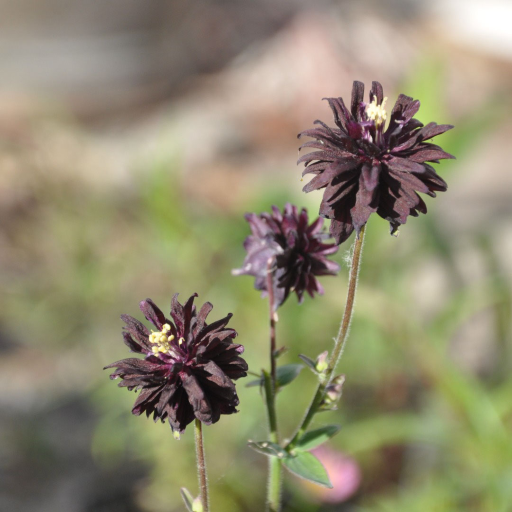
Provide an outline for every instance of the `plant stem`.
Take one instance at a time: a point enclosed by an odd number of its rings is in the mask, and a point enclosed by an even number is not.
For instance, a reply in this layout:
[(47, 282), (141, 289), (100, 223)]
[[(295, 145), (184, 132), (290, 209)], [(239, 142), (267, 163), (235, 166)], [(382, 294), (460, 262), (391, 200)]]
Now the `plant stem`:
[[(279, 512), (280, 510), (282, 465), (281, 460), (276, 457), (269, 457), (269, 472), (267, 490), (267, 510), (270, 512)], [(264, 385), (269, 424), (269, 441), (275, 444), (279, 444), (279, 440), (277, 428), (277, 421), (275, 409), (275, 394), (273, 394), (273, 389), (271, 375), (267, 372), (263, 370)]]
[(203, 512), (208, 512), (209, 510), (208, 488), (204, 450), (202, 430), (202, 422), (196, 418), (195, 421), (195, 436), (196, 452), (198, 475), (200, 492), (200, 496), (203, 508)]
[(272, 268), (274, 263), (274, 259), (270, 259), (267, 266), (267, 285), (269, 305), (269, 325), (270, 329), (269, 333), (270, 341), (270, 357), (271, 369), (272, 393), (275, 402), (276, 380), (276, 360), (275, 356), (276, 350), (276, 315), (274, 311), (274, 298), (273, 277)]
[[(276, 409), (276, 392), (277, 388), (276, 375), (276, 318), (274, 310), (274, 296), (272, 267), (274, 263), (274, 260), (269, 260), (267, 268), (267, 285), (269, 305), (270, 367), (270, 373), (263, 371), (264, 385), (269, 425), (269, 439), (271, 443), (279, 444)], [(279, 512), (281, 507), (280, 503), (281, 495), (281, 481), (282, 465), (281, 460), (275, 457), (269, 457), (269, 476), (267, 488), (267, 510), (270, 512)]]
[(275, 403), (274, 399), (272, 382), (270, 374), (266, 371), (263, 371), (264, 385), (265, 394), (266, 400), (266, 405), (268, 414), (269, 432), (269, 440), (273, 443), (278, 443), (279, 441), (278, 433), (277, 428), (277, 420), (275, 408)]
[(333, 351), (329, 359), (328, 366), (324, 373), (324, 377), (319, 384), (317, 390), (306, 414), (293, 439), (287, 444), (286, 449), (292, 449), (300, 437), (304, 434), (322, 402), (325, 394), (326, 389), (332, 379), (332, 375), (343, 353), (348, 337), (350, 325), (352, 317), (356, 292), (366, 225), (361, 228), (360, 233), (355, 242), (350, 270), (347, 297), (345, 308)]

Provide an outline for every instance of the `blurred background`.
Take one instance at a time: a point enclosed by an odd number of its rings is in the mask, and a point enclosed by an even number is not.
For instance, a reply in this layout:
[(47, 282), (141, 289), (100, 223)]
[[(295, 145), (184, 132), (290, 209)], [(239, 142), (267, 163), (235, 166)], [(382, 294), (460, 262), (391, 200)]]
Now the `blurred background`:
[[(242, 244), (249, 231), (243, 213), (265, 211), (289, 201), (306, 206), (315, 218), (321, 194), (302, 194), (296, 135), (318, 118), (333, 124), (324, 96), (350, 96), (352, 80), (380, 80), (391, 105), (400, 92), (421, 99), (420, 121), (455, 124), (457, 128), (436, 141), (458, 159), (442, 163), (437, 170), (449, 183), (449, 191), (428, 202), (429, 215), (410, 219), (398, 238), (390, 237), (387, 223), (374, 216), (369, 222), (356, 311), (349, 343), (338, 371), (347, 375), (340, 410), (319, 415), (315, 424), (340, 423), (342, 431), (318, 454), (329, 468), (336, 490), (328, 492), (285, 474), (285, 512), (508, 512), (512, 510), (512, 334), (512, 174), (511, 170), (512, 3), (502, 0), (273, 1), (269, 0), (105, 0), (99, 3), (76, 0), (1, 0), (0, 71), (0, 503), (1, 512), (183, 512), (179, 487), (197, 491), (192, 430), (175, 442), (168, 427), (130, 414), (136, 395), (116, 386), (101, 367), (130, 355), (121, 338), (122, 312), (142, 319), (137, 303), (148, 296), (164, 307), (175, 292), (213, 302), (212, 320), (231, 312), (252, 371), (267, 365), (267, 307), (248, 277), (232, 277), (229, 270), (240, 266), (244, 257)], [(225, 417), (205, 431), (213, 510), (226, 512), (263, 510), (267, 461), (246, 447), (246, 439), (263, 440), (266, 434), (263, 404), (257, 388), (248, 388), (239, 380), (240, 414)], [(344, 267), (339, 277), (324, 277), (325, 296), (298, 305), (292, 296), (280, 311), (277, 342), (290, 348), (280, 361), (296, 364), (300, 352), (312, 357), (330, 348), (346, 298), (348, 240), (335, 257)], [(312, 395), (315, 377), (306, 370), (277, 397), (283, 435), (291, 435)]]

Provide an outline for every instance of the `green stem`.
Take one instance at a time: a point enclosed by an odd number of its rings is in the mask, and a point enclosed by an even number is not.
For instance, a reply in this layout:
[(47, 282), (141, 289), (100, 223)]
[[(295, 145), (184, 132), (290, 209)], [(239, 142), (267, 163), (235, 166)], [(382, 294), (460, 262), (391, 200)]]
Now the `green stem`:
[[(282, 464), (281, 460), (276, 457), (269, 457), (269, 473), (267, 489), (267, 510), (270, 512), (280, 512)], [(273, 394), (273, 389), (271, 375), (267, 372), (263, 370), (264, 385), (269, 426), (269, 441), (275, 444), (279, 444), (279, 440), (277, 428), (277, 420), (275, 408), (275, 397)]]
[(195, 436), (196, 452), (198, 475), (200, 492), (200, 496), (203, 508), (203, 512), (208, 512), (209, 510), (208, 486), (207, 479), (206, 466), (203, 441), (202, 428), (201, 420), (195, 419)]
[[(263, 371), (264, 385), (269, 426), (269, 439), (271, 443), (279, 444), (276, 409), (276, 392), (277, 388), (276, 373), (276, 316), (274, 310), (274, 300), (273, 277), (272, 267), (275, 261), (270, 260), (267, 269), (267, 286), (269, 305), (269, 316), (270, 358), (270, 373)], [(279, 512), (281, 508), (281, 487), (282, 465), (281, 460), (275, 457), (269, 457), (269, 478), (267, 488), (267, 510), (270, 512)]]
[(275, 408), (275, 404), (273, 392), (273, 386), (271, 376), (267, 371), (263, 371), (264, 385), (269, 427), (269, 440), (273, 443), (278, 443), (279, 441), (278, 433), (277, 428), (277, 418)]
[(272, 388), (272, 395), (275, 403), (276, 385), (276, 332), (276, 314), (274, 310), (274, 299), (273, 276), (272, 267), (274, 263), (273, 259), (268, 261), (267, 270), (267, 284), (269, 304), (269, 321), (270, 355)]
[(326, 389), (332, 379), (332, 375), (343, 353), (348, 338), (349, 330), (353, 312), (355, 297), (359, 272), (366, 225), (361, 228), (360, 233), (355, 242), (350, 271), (346, 305), (333, 351), (329, 359), (328, 366), (325, 372), (324, 377), (319, 384), (317, 390), (304, 418), (292, 440), (287, 444), (286, 449), (290, 450), (294, 447), (299, 438), (304, 434), (323, 401)]

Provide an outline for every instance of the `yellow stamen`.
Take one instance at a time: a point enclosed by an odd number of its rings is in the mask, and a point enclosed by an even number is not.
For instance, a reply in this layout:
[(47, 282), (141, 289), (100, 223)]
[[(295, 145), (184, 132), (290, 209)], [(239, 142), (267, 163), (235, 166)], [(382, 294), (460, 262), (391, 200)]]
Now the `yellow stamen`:
[(377, 99), (378, 98), (374, 97), (373, 101), (366, 106), (366, 113), (369, 120), (373, 120), (377, 127), (384, 123), (387, 118), (387, 114), (385, 110), (385, 106), (388, 98), (386, 96), (383, 100), (381, 105), (377, 105)]
[(185, 339), (182, 337), (181, 337), (178, 342), (180, 346), (185, 342)]
[(168, 324), (164, 324), (162, 327), (162, 331), (158, 332), (152, 332), (149, 336), (149, 342), (154, 345), (151, 349), (152, 353), (156, 355), (160, 353), (168, 353), (171, 349), (170, 342), (174, 341), (174, 335), (166, 335), (171, 330), (171, 326)]

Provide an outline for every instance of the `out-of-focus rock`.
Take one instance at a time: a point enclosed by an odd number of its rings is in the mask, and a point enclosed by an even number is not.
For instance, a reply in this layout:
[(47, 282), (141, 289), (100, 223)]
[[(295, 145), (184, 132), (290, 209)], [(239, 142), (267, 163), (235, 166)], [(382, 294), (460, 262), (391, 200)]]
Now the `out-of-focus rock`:
[(44, 113), (56, 108), (65, 108), (86, 116), (112, 113), (165, 98), (182, 86), (190, 75), (218, 70), (248, 45), (274, 33), (297, 7), (290, 1), (276, 3), (269, 0), (243, 1), (201, 0), (196, 2), (157, 0), (142, 2), (135, 0), (109, 0), (105, 2), (85, 2), (78, 0), (23, 0), (15, 2), (1, 0), (2, 28), (0, 39), (0, 71), (3, 77), (0, 92), (0, 111), (16, 108), (23, 111), (26, 101)]

